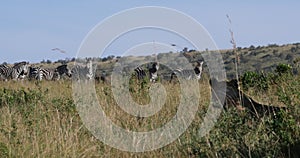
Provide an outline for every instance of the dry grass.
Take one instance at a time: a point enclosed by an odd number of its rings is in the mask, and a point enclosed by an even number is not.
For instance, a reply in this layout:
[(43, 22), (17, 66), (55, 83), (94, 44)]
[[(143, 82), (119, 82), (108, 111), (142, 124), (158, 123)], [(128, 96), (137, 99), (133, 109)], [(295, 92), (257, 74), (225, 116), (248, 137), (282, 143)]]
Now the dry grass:
[[(2, 89), (10, 90), (13, 94), (18, 91), (25, 91), (29, 96), (34, 94), (29, 94), (32, 90), (35, 93), (43, 93), (41, 98), (32, 98), (32, 100), (25, 102), (13, 100), (11, 103), (7, 101), (2, 100), (2, 104), (0, 110), (0, 128), (2, 132), (0, 132), (0, 142), (5, 144), (8, 149), (8, 155), (14, 157), (89, 157), (93, 156), (110, 157), (130, 157), (134, 156), (143, 157), (165, 157), (169, 155), (180, 156), (184, 156), (186, 151), (178, 151), (181, 144), (179, 140), (159, 150), (160, 152), (155, 151), (143, 153), (133, 153), (123, 152), (105, 145), (92, 136), (82, 124), (78, 115), (74, 108), (72, 100), (72, 95), (71, 82), (67, 81), (51, 82), (47, 81), (39, 82), (31, 82), (27, 81), (19, 82), (10, 81), (8, 82), (0, 82)], [(110, 89), (110, 85), (100, 83), (95, 86), (100, 103), (102, 107), (111, 120), (122, 128), (139, 131), (148, 131), (160, 127), (171, 119), (175, 115), (179, 96), (178, 85), (171, 84), (167, 83), (165, 86), (167, 90), (168, 97), (164, 106), (158, 113), (148, 118), (142, 119), (138, 119), (121, 110), (115, 102)], [(210, 94), (207, 92), (209, 87), (206, 81), (201, 81), (200, 85), (201, 89), (201, 102), (200, 109), (207, 105)], [(140, 93), (137, 102), (145, 100)], [(195, 119), (195, 123), (200, 123), (201, 119), (199, 117)], [(19, 103), (24, 105), (17, 105)]]
[[(199, 82), (200, 92), (200, 102), (196, 116), (192, 123), (185, 133), (180, 136), (176, 141), (162, 148), (152, 151), (141, 153), (133, 153), (121, 151), (104, 144), (98, 140), (85, 128), (80, 119), (73, 102), (71, 81), (47, 82), (31, 82), (27, 81), (19, 82), (1, 82), (0, 109), (0, 155), (11, 157), (196, 157), (200, 156), (217, 157), (221, 157), (225, 156), (230, 157), (238, 155), (243, 156), (246, 152), (248, 155), (267, 155), (271, 156), (278, 155), (282, 156), (281, 143), (290, 141), (280, 134), (281, 130), (286, 130), (287, 135), (291, 134), (293, 141), (297, 141), (299, 131), (292, 122), (288, 129), (270, 126), (268, 117), (260, 120), (254, 120), (243, 112), (237, 112), (233, 110), (223, 113), (215, 127), (210, 134), (203, 138), (199, 138), (198, 132), (210, 100), (210, 87), (206, 76)], [(100, 104), (109, 118), (117, 125), (128, 130), (141, 131), (148, 131), (160, 127), (170, 120), (175, 114), (177, 110), (180, 90), (178, 83), (163, 83), (168, 94), (166, 103), (160, 111), (154, 115), (148, 118), (140, 118), (134, 117), (121, 110), (114, 100), (109, 84), (98, 83), (95, 87), (99, 100)], [(133, 93), (132, 96), (136, 102), (143, 104), (148, 104), (147, 87), (137, 93)], [(278, 95), (274, 92), (275, 87), (265, 94), (268, 103), (274, 101), (275, 105), (280, 102), (272, 98)], [(300, 103), (299, 99), (295, 99), (299, 94), (295, 93), (292, 97), (293, 105)], [(288, 83), (281, 86), (287, 87), (286, 92), (289, 92), (288, 87), (292, 87)], [(270, 152), (265, 152), (262, 148), (264, 147), (269, 148)], [(262, 93), (254, 93), (256, 97), (260, 98)], [(139, 86), (132, 87), (138, 92)], [(299, 83), (299, 77), (295, 79), (295, 83)], [(288, 116), (288, 121), (292, 119)], [(248, 93), (252, 93), (251, 89)]]

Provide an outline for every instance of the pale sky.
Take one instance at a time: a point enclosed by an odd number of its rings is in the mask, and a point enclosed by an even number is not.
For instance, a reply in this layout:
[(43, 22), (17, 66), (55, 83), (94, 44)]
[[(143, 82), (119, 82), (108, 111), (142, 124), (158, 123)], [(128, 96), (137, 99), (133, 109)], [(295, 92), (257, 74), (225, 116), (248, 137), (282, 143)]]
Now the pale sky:
[[(230, 39), (229, 26), (226, 14), (230, 15), (232, 22), (232, 28), (235, 34), (235, 39), (238, 46), (243, 47), (273, 44), (284, 44), (300, 42), (300, 21), (299, 21), (300, 9), (299, 11), (300, 1), (294, 0), (287, 1), (271, 0), (260, 1), (256, 0), (246, 2), (235, 0), (222, 1), (210, 0), (205, 1), (193, 0), (184, 1), (180, 0), (169, 1), (163, 0), (137, 0), (115, 1), (98, 1), (94, 0), (86, 1), (61, 1), (55, 0), (47, 2), (35, 0), (20, 1), (12, 0), (10, 1), (2, 1), (0, 7), (0, 52), (1, 54), (0, 63), (5, 62), (11, 63), (21, 61), (39, 62), (44, 59), (55, 60), (75, 57), (81, 43), (91, 29), (95, 27), (98, 23), (111, 16), (126, 9), (145, 6), (157, 6), (171, 8), (187, 14), (199, 22), (208, 31), (218, 48), (223, 49), (231, 48)], [(123, 55), (125, 51), (134, 48), (138, 45), (155, 41), (166, 45), (174, 43), (178, 46), (172, 50), (178, 50), (184, 47), (188, 47), (193, 50), (191, 45), (178, 37), (169, 33), (161, 33), (161, 31), (149, 30), (144, 29), (140, 32), (133, 32), (125, 35), (118, 40), (111, 44), (109, 48), (105, 51), (105, 55)], [(66, 54), (50, 50), (54, 48), (59, 48), (66, 51)]]

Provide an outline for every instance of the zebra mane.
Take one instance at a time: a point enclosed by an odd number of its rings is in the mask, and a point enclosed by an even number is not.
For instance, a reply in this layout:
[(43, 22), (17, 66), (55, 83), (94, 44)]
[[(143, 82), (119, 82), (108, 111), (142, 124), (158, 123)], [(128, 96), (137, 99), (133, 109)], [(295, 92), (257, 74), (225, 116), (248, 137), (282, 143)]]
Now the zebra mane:
[(68, 65), (64, 64), (62, 65), (61, 65), (55, 68), (57, 69), (54, 70), (65, 68), (67, 68), (67, 66)]
[(14, 68), (15, 68), (25, 65), (29, 64), (29, 62), (23, 61), (21, 62), (15, 63), (13, 67)]

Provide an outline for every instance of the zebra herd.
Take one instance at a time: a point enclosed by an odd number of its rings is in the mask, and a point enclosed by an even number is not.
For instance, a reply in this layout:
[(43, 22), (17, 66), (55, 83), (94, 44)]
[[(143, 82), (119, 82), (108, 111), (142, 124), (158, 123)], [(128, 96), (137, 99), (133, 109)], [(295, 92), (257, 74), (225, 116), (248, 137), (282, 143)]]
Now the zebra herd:
[(170, 81), (172, 81), (176, 75), (177, 77), (179, 76), (184, 78), (188, 80), (194, 79), (199, 80), (201, 79), (201, 76), (203, 68), (203, 61), (197, 61), (195, 66), (193, 70), (178, 69), (174, 70), (172, 74), (171, 73), (171, 77)]
[[(199, 80), (201, 79), (201, 76), (203, 68), (203, 61), (197, 61), (195, 66), (193, 70), (188, 70), (179, 68), (174, 70), (171, 74), (170, 78), (170, 82), (172, 82), (175, 78), (176, 77), (182, 77), (183, 79), (190, 80), (192, 79)], [(154, 62), (148, 69), (148, 71), (150, 82), (155, 82), (158, 80), (158, 76), (159, 64), (158, 62)], [(146, 70), (144, 69), (140, 66), (134, 69), (135, 72), (138, 80), (143, 80), (147, 75)]]
[(68, 69), (66, 64), (64, 64), (59, 66), (54, 69), (47, 69), (39, 67), (29, 67), (29, 79), (31, 80), (33, 79), (38, 80), (40, 81), (44, 79), (49, 81), (50, 80), (58, 80), (62, 77), (61, 76), (65, 75), (69, 77), (73, 76), (72, 75), (71, 71)]
[[(96, 66), (94, 66), (92, 60), (87, 60), (86, 64), (77, 64), (71, 69), (65, 64), (60, 65), (53, 69), (38, 67), (31, 65), (30, 67), (29, 62), (22, 61), (17, 63), (12, 66), (4, 65), (5, 64), (0, 65), (0, 79), (5, 81), (12, 80), (24, 80), (26, 77), (30, 80), (36, 80), (40, 81), (45, 80), (56, 80), (54, 81), (60, 80), (63, 76), (72, 77), (76, 80), (90, 80), (100, 78), (101, 80), (105, 80), (103, 76), (99, 77), (95, 75), (96, 70)], [(187, 80), (194, 79), (198, 80), (201, 79), (203, 61), (197, 61), (195, 66), (193, 70), (187, 70), (177, 69), (172, 72), (170, 76), (171, 80), (170, 81), (174, 80), (175, 77), (182, 77)], [(158, 79), (158, 71), (160, 67), (158, 62), (154, 62), (146, 69), (140, 66), (134, 69), (134, 73), (135, 73), (138, 80), (144, 80), (148, 73), (150, 82), (156, 82)]]
[(7, 65), (3, 65), (5, 64), (0, 65), (0, 79), (5, 81), (12, 80), (23, 80), (27, 77), (30, 80), (38, 80), (40, 81), (45, 79), (46, 80), (58, 80), (64, 75), (71, 77), (72, 73), (71, 72), (68, 68), (66, 64), (61, 65), (53, 69), (42, 68), (40, 67), (29, 66), (29, 62), (22, 61), (15, 64), (11, 67)]
[(13, 65), (15, 66), (11, 67), (6, 65), (0, 65), (0, 77), (2, 80), (6, 80), (6, 81), (10, 79), (15, 80), (20, 79), (24, 79), (25, 77), (28, 73), (28, 64), (30, 63), (23, 61), (25, 62), (20, 62)]

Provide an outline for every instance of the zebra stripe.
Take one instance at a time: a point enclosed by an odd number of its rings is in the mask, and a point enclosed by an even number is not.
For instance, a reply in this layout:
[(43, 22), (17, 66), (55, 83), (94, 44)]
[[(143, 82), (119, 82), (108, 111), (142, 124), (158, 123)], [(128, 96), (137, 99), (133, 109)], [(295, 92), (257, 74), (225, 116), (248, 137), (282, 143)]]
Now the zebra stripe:
[(138, 80), (142, 80), (146, 77), (146, 73), (144, 69), (143, 68), (139, 66), (140, 67), (135, 68), (134, 70), (136, 74)]
[(151, 68), (149, 68), (149, 70), (150, 82), (156, 82), (158, 78), (158, 73), (157, 73), (159, 68), (159, 64), (160, 63), (156, 62), (154, 63), (153, 63)]
[(30, 77), (31, 79), (35, 79), (40, 81), (44, 79), (47, 80), (60, 80), (61, 76), (66, 75), (69, 77), (71, 77), (71, 71), (66, 67), (68, 66), (64, 64), (59, 66), (55, 69), (48, 69), (38, 68), (40, 67), (35, 68), (31, 67), (30, 70)]
[(29, 78), (30, 80), (33, 79), (40, 81), (43, 79), (43, 75), (41, 70), (43, 70), (39, 67), (29, 67)]
[(86, 64), (87, 65), (76, 65), (71, 71), (73, 79), (77, 81), (84, 80), (91, 80), (95, 78), (94, 71), (94, 69), (93, 65), (92, 60), (88, 60)]
[(63, 77), (61, 76), (65, 75), (69, 77), (73, 76), (72, 75), (72, 73), (70, 69), (67, 68), (69, 67), (65, 64), (60, 66), (59, 66), (55, 69), (55, 73), (56, 73), (60, 76), (58, 77)]
[(46, 78), (44, 79), (49, 81), (52, 80), (59, 80), (60, 78), (57, 72), (54, 71), (56, 70), (46, 69), (41, 69), (41, 71), (43, 78)]
[[(156, 81), (158, 77), (158, 72), (157, 74), (159, 67), (159, 66), (158, 62), (154, 62), (151, 66), (151, 67), (148, 68), (150, 82), (154, 82)], [(138, 66), (138, 67), (134, 69), (136, 75), (138, 80), (143, 80), (147, 75), (146, 70), (145, 70), (140, 66)]]
[(203, 61), (199, 62), (196, 62), (196, 65), (193, 70), (177, 69), (173, 71), (171, 75), (171, 79), (170, 82), (176, 77), (174, 76), (185, 78), (183, 79), (189, 80), (193, 79), (200, 80), (201, 78), (201, 76), (203, 68)]
[(88, 60), (87, 64), (86, 68), (87, 67), (88, 72), (86, 76), (87, 76), (88, 80), (90, 80), (94, 78), (93, 67), (93, 65), (92, 60)]
[(6, 82), (9, 79), (17, 80), (17, 79), (21, 78), (21, 79), (25, 77), (28, 73), (28, 64), (30, 63), (23, 61), (25, 62), (20, 62), (13, 65), (15, 66), (11, 67), (4, 65), (0, 66), (0, 74), (1, 78), (5, 80)]

